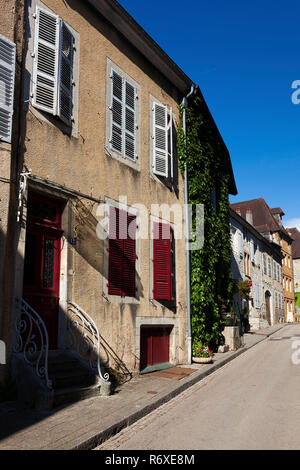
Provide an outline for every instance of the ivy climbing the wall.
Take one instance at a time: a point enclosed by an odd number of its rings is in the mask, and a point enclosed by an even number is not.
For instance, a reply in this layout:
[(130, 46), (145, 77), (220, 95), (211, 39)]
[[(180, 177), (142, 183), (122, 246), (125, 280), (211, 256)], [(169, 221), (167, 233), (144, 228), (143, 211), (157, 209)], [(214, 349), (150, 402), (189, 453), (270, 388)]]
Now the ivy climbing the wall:
[[(190, 107), (186, 109), (186, 137), (181, 123), (179, 127), (177, 147), (180, 170), (184, 174), (184, 166), (187, 162), (189, 203), (194, 205), (199, 204), (204, 204), (204, 246), (199, 250), (190, 251), (191, 263), (191, 303), (193, 350), (196, 344), (208, 345), (211, 349), (216, 350), (219, 344), (223, 343), (222, 331), (224, 327), (223, 313), (231, 311), (233, 287), (231, 272), (231, 247), (229, 217), (229, 187), (230, 175), (227, 150), (217, 131), (215, 126), (206, 112), (202, 112), (203, 102), (200, 97), (195, 97)], [(192, 224), (193, 232), (195, 229), (195, 217), (193, 217)], [(184, 110), (180, 108), (181, 118)]]

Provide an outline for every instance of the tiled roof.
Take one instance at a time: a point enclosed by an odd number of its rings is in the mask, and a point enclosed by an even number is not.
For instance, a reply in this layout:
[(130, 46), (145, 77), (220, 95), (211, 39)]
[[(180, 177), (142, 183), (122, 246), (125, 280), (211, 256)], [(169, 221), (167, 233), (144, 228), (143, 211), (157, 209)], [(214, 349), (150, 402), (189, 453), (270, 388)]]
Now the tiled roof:
[(275, 207), (277, 208), (272, 208), (270, 209), (272, 214), (276, 214), (285, 215), (285, 214), (281, 208), (279, 207)]
[[(252, 210), (253, 220), (253, 225), (257, 231), (262, 232), (270, 231), (272, 232), (281, 231), (289, 236), (288, 232), (286, 231), (284, 227), (279, 225), (273, 215), (272, 211), (263, 198), (255, 199), (232, 204), (230, 206), (231, 208), (241, 214), (242, 217), (246, 219), (246, 213), (247, 209)], [(283, 213), (280, 208), (276, 208), (272, 210), (278, 211), (278, 209)]]
[(287, 228), (286, 230), (288, 231), (293, 239), (292, 246), (292, 255), (293, 259), (295, 259), (300, 258), (300, 233), (297, 228)]

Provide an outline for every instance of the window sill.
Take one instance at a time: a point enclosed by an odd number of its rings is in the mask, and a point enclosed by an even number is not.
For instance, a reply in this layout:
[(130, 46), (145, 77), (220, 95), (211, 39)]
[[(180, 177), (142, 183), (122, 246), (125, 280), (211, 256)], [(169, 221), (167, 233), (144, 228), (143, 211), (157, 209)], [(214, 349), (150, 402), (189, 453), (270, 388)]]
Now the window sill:
[(138, 157), (136, 161), (133, 161), (112, 150), (112, 149), (107, 146), (106, 145), (104, 149), (105, 151), (105, 155), (109, 158), (116, 160), (120, 163), (121, 163), (130, 168), (138, 172), (140, 172), (140, 166), (139, 159)]

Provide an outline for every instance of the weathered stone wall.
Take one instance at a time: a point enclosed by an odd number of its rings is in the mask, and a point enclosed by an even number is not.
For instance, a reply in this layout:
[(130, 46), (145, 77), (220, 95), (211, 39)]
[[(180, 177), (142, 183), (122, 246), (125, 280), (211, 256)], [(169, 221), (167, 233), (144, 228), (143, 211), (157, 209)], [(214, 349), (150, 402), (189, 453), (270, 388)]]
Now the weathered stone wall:
[[(294, 281), (295, 293), (300, 293), (300, 259), (294, 259), (293, 261), (294, 277)], [(295, 317), (296, 321), (300, 321), (300, 307), (298, 307), (295, 303)]]
[[(266, 309), (265, 296), (266, 292), (270, 293), (271, 324), (281, 321), (283, 316), (283, 311), (281, 306), (282, 286), (281, 280), (277, 275), (277, 267), (281, 266), (280, 259), (270, 248), (264, 241), (257, 237), (244, 225), (231, 217), (230, 221), (232, 238), (232, 275), (234, 280), (242, 280), (251, 279), (252, 285), (251, 296), (253, 300), (248, 302), (239, 302), (240, 308), (244, 308), (248, 303), (249, 313), (249, 321), (252, 329), (265, 328), (268, 324), (266, 317)], [(245, 254), (249, 254), (249, 264), (250, 274), (247, 276), (245, 272)], [(239, 234), (243, 235), (243, 256), (240, 255)], [(254, 262), (251, 261), (251, 240), (254, 244)], [(266, 257), (267, 269), (267, 274), (264, 273), (263, 255)], [(270, 258), (271, 264), (271, 276), (269, 276), (268, 267), (268, 258)], [(276, 280), (273, 271), (273, 260), (276, 264)], [(275, 297), (275, 291), (280, 299), (276, 306)], [(258, 298), (257, 295), (256, 285), (258, 285)]]
[(291, 242), (282, 237), (282, 253), (284, 257), (282, 262), (283, 270), (283, 286), (285, 302), (285, 321), (294, 321), (295, 306), (294, 297), (294, 289), (293, 268), (292, 255)]

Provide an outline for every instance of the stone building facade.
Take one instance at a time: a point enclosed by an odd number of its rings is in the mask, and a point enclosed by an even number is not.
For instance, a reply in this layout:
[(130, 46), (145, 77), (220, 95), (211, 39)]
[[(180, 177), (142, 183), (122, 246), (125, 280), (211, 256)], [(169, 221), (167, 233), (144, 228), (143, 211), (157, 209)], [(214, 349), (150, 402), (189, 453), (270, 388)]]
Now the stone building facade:
[(249, 312), (249, 321), (251, 328), (255, 330), (284, 321), (283, 300), (283, 291), (281, 279), (281, 257), (280, 246), (274, 244), (265, 239), (253, 226), (252, 214), (249, 210), (246, 215), (248, 220), (244, 219), (240, 214), (230, 208), (230, 222), (232, 242), (232, 276), (235, 281), (252, 281), (252, 286), (250, 294), (251, 301), (242, 300), (238, 294), (235, 294), (234, 299), (236, 310), (243, 312), (246, 308)]
[(294, 227), (295, 228), (287, 228), (287, 230), (293, 239), (292, 248), (293, 267), (294, 279), (295, 301), (295, 319), (298, 323), (300, 320), (300, 233), (298, 229)]
[(258, 232), (271, 242), (281, 247), (282, 260), (282, 282), (284, 301), (285, 321), (292, 322), (294, 321), (294, 303), (293, 268), (291, 260), (291, 252), (292, 238), (282, 224), (282, 216), (284, 213), (280, 207), (272, 209), (269, 207), (263, 198), (231, 204), (231, 207), (245, 218), (247, 211), (250, 211), (252, 215), (253, 225)]
[[(283, 280), (284, 302), (285, 314), (285, 318), (287, 322), (291, 322), (295, 321), (295, 305), (294, 282), (293, 264), (292, 251), (292, 239), (288, 231), (284, 229), (285, 230), (279, 231), (274, 233), (273, 236), (277, 242), (281, 244), (283, 258), (282, 262)], [(270, 209), (279, 226), (283, 228), (282, 222), (282, 218), (285, 214), (280, 207)]]

